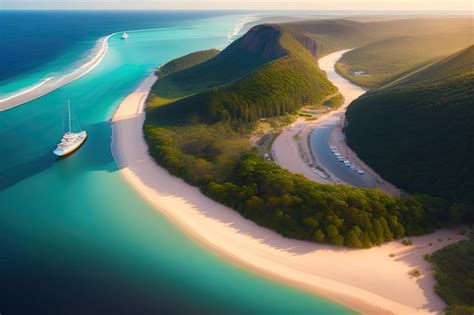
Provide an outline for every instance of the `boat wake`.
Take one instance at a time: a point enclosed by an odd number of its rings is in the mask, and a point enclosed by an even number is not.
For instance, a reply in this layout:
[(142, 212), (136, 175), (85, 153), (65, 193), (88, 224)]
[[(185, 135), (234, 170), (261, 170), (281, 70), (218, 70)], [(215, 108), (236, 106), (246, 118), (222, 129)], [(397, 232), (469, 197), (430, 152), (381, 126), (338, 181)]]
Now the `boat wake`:
[(113, 33), (98, 40), (97, 44), (90, 55), (90, 59), (71, 72), (65, 75), (57, 77), (49, 77), (39, 83), (8, 96), (0, 99), (0, 111), (7, 110), (25, 103), (40, 97), (74, 81), (87, 74), (100, 64), (107, 53), (108, 49), (108, 40), (117, 33)]

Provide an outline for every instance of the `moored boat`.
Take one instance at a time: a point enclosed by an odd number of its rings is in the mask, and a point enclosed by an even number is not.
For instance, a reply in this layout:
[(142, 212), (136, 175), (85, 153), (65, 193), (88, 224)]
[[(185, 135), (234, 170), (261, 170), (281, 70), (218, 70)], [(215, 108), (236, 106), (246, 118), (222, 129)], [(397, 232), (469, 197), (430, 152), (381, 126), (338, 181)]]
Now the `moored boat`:
[(53, 153), (58, 156), (64, 156), (69, 154), (73, 152), (79, 148), (83, 144), (87, 138), (87, 132), (82, 130), (78, 132), (74, 132), (72, 126), (72, 121), (71, 114), (70, 103), (68, 100), (68, 130), (63, 136), (60, 142), (57, 146)]

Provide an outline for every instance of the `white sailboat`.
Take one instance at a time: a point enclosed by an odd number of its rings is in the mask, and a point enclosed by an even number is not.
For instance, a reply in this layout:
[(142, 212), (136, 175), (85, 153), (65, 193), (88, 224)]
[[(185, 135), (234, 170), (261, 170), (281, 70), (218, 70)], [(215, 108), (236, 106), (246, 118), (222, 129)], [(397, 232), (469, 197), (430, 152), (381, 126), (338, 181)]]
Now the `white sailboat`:
[(128, 33), (124, 32), (123, 31), (121, 38), (122, 39), (128, 39), (129, 37)]
[(73, 152), (79, 148), (85, 141), (87, 137), (86, 131), (73, 132), (72, 127), (72, 121), (71, 114), (70, 101), (68, 101), (68, 130), (63, 136), (60, 142), (57, 146), (53, 153), (58, 156), (64, 156)]

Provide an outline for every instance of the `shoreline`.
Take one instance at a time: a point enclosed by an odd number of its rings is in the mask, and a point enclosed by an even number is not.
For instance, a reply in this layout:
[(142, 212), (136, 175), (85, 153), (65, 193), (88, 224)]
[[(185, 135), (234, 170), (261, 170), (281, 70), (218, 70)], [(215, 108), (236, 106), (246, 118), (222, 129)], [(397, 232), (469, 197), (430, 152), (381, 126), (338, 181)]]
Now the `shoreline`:
[(80, 78), (88, 73), (98, 66), (106, 55), (108, 50), (108, 40), (118, 32), (100, 38), (95, 46), (91, 51), (92, 57), (83, 64), (66, 74), (60, 77), (49, 77), (38, 83), (30, 87), (27, 87), (14, 94), (0, 100), (0, 112), (11, 109), (41, 97), (76, 80)]
[(261, 18), (254, 16), (250, 15), (252, 16), (247, 16), (243, 18), (241, 22), (236, 25), (235, 26), (231, 31), (227, 33), (227, 40), (226, 44), (228, 45), (234, 41), (240, 33), (247, 25), (251, 25), (253, 22), (262, 20), (261, 19)]
[(334, 129), (329, 139), (329, 145), (334, 145), (344, 156), (348, 157), (351, 161), (355, 161), (358, 166), (366, 173), (364, 174), (369, 174), (375, 180), (377, 184), (377, 188), (389, 194), (398, 196), (402, 194), (402, 190), (398, 188), (394, 185), (390, 183), (385, 180), (374, 170), (363, 161), (358, 156), (347, 144), (345, 134), (344, 134), (340, 125), (337, 125)]
[[(344, 99), (343, 104), (338, 108), (322, 115), (314, 121), (299, 121), (287, 127), (274, 142), (272, 149), (280, 166), (293, 172), (301, 174), (314, 181), (321, 183), (341, 184), (359, 187), (350, 183), (334, 174), (331, 170), (323, 166), (318, 156), (311, 147), (311, 139), (313, 132), (323, 127), (335, 127), (330, 136), (328, 145), (335, 145), (341, 153), (345, 153), (344, 156), (356, 162), (359, 168), (364, 171), (365, 181), (373, 183), (374, 187), (393, 195), (400, 195), (400, 189), (382, 179), (379, 175), (359, 158), (348, 146), (341, 128), (341, 122), (344, 118), (345, 112), (350, 103), (365, 92), (364, 89), (352, 83), (341, 76), (335, 71), (334, 66), (337, 61), (342, 55), (352, 49), (348, 49), (332, 53), (318, 60), (321, 70), (325, 71), (330, 81), (338, 88)], [(330, 179), (324, 179), (313, 173), (312, 168), (316, 167), (324, 171)], [(300, 145), (303, 151), (302, 154), (297, 154), (292, 150), (288, 150), (288, 147)], [(313, 167), (307, 164), (301, 156), (303, 154), (306, 156), (310, 156), (313, 163)], [(297, 133), (301, 137), (300, 141), (293, 138)]]
[[(332, 291), (314, 287), (310, 285), (293, 280), (265, 268), (256, 266), (245, 259), (235, 255), (221, 246), (217, 245), (208, 238), (189, 226), (189, 222), (173, 214), (173, 209), (155, 198), (147, 192), (146, 184), (135, 171), (129, 169), (130, 165), (120, 146), (120, 132), (125, 131), (124, 124), (142, 129), (145, 118), (144, 108), (146, 99), (152, 86), (158, 78), (154, 73), (140, 83), (138, 87), (120, 103), (112, 118), (112, 154), (123, 177), (135, 190), (138, 194), (187, 234), (199, 245), (203, 246), (206, 250), (210, 249), (218, 256), (239, 267), (243, 267), (248, 271), (260, 276), (264, 275), (283, 284), (290, 284), (304, 290), (329, 299), (347, 307), (365, 314), (383, 315), (394, 314), (384, 309)], [(166, 174), (169, 178), (197, 194), (226, 211), (232, 212), (242, 220), (258, 229), (268, 230), (252, 222), (245, 219), (233, 210), (210, 199), (202, 194), (199, 189), (186, 183), (182, 180), (169, 174), (167, 170), (155, 163), (152, 157), (148, 155), (148, 149), (141, 131), (141, 135), (136, 134), (131, 136), (139, 136), (146, 148), (141, 146), (140, 151), (148, 161), (153, 163), (156, 170)], [(273, 231), (267, 230), (270, 234), (280, 235)], [(135, 159), (139, 163), (143, 163), (143, 159)]]
[[(309, 136), (312, 129), (317, 127), (317, 123), (313, 121), (307, 122), (302, 118), (298, 118), (295, 122), (285, 128), (275, 140), (272, 146), (272, 155), (275, 162), (282, 167), (296, 174), (300, 174), (313, 181), (323, 184), (333, 184), (334, 182), (332, 178), (324, 179), (312, 171), (313, 168), (320, 165), (319, 164), (309, 148)], [(308, 160), (310, 160), (314, 167), (308, 165)], [(298, 136), (298, 140), (294, 138)]]
[[(243, 218), (239, 213), (204, 196), (198, 189), (171, 175), (148, 155), (148, 148), (143, 136), (144, 102), (156, 78), (153, 73), (141, 83), (136, 90), (122, 101), (112, 119), (112, 152), (122, 176), (136, 191), (158, 211), (164, 215), (200, 244), (229, 261), (258, 274), (308, 291), (329, 299), (365, 314), (439, 314), (446, 305), (435, 293), (433, 287), (435, 283), (429, 263), (422, 256), (464, 238), (454, 230), (440, 230), (432, 234), (412, 238), (412, 246), (405, 246), (398, 242), (392, 242), (369, 249), (351, 249), (284, 238), (275, 232)], [(409, 278), (408, 272), (416, 267), (423, 273), (418, 279)]]

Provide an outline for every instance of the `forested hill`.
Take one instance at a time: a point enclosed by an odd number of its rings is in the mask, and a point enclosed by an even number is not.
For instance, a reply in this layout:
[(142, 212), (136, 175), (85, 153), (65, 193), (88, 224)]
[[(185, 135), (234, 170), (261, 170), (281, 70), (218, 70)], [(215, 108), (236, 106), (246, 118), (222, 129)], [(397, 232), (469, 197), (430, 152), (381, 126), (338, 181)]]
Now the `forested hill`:
[[(287, 54), (278, 41), (281, 35), (279, 31), (271, 26), (261, 25), (253, 28), (244, 36), (230, 44), (226, 49), (216, 54), (214, 50), (201, 51), (190, 54), (172, 61), (166, 64), (162, 67), (164, 74), (151, 91), (153, 96), (149, 101), (155, 104), (163, 105), (230, 82), (256, 69), (260, 66), (270, 61)], [(170, 71), (167, 69), (177, 69), (176, 64), (179, 64), (179, 71)], [(153, 100), (153, 97), (158, 98), (159, 101)]]
[[(445, 200), (428, 196), (391, 196), (377, 190), (338, 185), (322, 185), (290, 172), (273, 163), (266, 162), (252, 150), (249, 139), (256, 126), (267, 125), (279, 128), (292, 119), (286, 115), (304, 105), (318, 103), (337, 90), (318, 67), (317, 59), (325, 54), (379, 38), (378, 30), (368, 30), (365, 24), (351, 21), (326, 20), (313, 22), (256, 26), (213, 58), (205, 51), (183, 57), (166, 65), (162, 69), (175, 69), (179, 66), (181, 70), (170, 72), (157, 81), (147, 102), (148, 109), (144, 130), (150, 154), (171, 173), (200, 188), (202, 192), (213, 199), (234, 209), (252, 221), (272, 229), (287, 237), (357, 247), (369, 247), (397, 238), (425, 233), (454, 221), (459, 211)], [(386, 26), (384, 33), (394, 33)], [(264, 116), (267, 120), (253, 123)]]
[(152, 91), (153, 96), (148, 102), (157, 104), (153, 97), (169, 100), (161, 104), (171, 103), (155, 109), (150, 115), (186, 120), (215, 122), (220, 121), (234, 121), (242, 123), (248, 123), (263, 117), (270, 117), (291, 112), (305, 104), (317, 104), (327, 96), (336, 92), (336, 88), (328, 81), (325, 73), (319, 69), (314, 52), (303, 45), (310, 45), (313, 40), (301, 34), (295, 37), (295, 32), (286, 27), (273, 25), (260, 25), (253, 28), (242, 37), (234, 42), (215, 57), (192, 67), (176, 72), (157, 81)]
[(453, 79), (457, 79), (465, 76), (469, 76), (472, 74), (474, 61), (473, 62), (474, 54), (474, 45), (471, 45), (431, 65), (426, 69), (422, 71), (416, 71), (399, 80), (393, 82), (385, 87), (386, 88), (400, 87), (414, 85), (426, 85)]
[(355, 48), (342, 56), (336, 65), (336, 70), (346, 78), (358, 85), (368, 88), (377, 88), (387, 84), (427, 65), (450, 55), (470, 45), (474, 44), (472, 19), (464, 17), (450, 18), (418, 18), (364, 23), (344, 20), (326, 20), (292, 23), (288, 24), (302, 31), (318, 42), (319, 54), (346, 48)]
[(167, 63), (158, 69), (157, 73), (160, 78), (164, 78), (166, 76), (180, 71), (202, 63), (218, 55), (220, 51), (216, 49), (203, 50), (205, 51), (194, 52), (181, 57), (175, 59)]
[[(370, 22), (362, 22), (342, 19), (314, 20), (284, 24), (309, 38), (317, 43), (319, 57), (335, 51), (350, 48), (356, 48), (378, 42), (401, 37), (421, 38), (419, 48), (425, 46), (424, 52), (429, 58), (435, 54), (437, 49), (442, 51), (440, 55), (448, 50), (445, 46), (463, 48), (472, 43), (472, 19), (468, 17), (460, 17), (456, 18), (415, 18)], [(378, 49), (380, 45), (363, 51), (359, 59), (370, 61), (377, 62), (379, 56), (367, 55), (373, 48)], [(426, 37), (435, 35), (439, 37), (426, 47)], [(391, 55), (386, 51), (380, 51), (378, 55), (382, 57)], [(403, 55), (405, 51), (401, 50), (396, 52)], [(456, 49), (444, 54), (453, 53)], [(389, 58), (388, 63), (393, 63)], [(430, 51), (433, 48), (435, 52)], [(413, 50), (410, 46), (408, 49)]]
[(368, 93), (354, 102), (349, 108), (346, 115), (348, 123), (346, 133), (349, 145), (357, 152), (359, 156), (388, 180), (410, 192), (420, 192), (443, 197), (459, 202), (460, 211), (470, 210), (470, 219), (472, 220), (472, 205), (474, 201), (474, 169), (470, 164), (474, 157), (474, 46), (469, 47), (388, 86)]
[[(374, 42), (402, 36), (420, 36), (426, 38), (435, 34), (449, 38), (456, 32), (464, 34), (469, 31), (470, 20), (463, 18), (423, 18), (363, 23), (355, 21), (338, 19), (307, 21), (282, 24), (265, 24), (255, 26), (221, 52), (211, 51), (200, 52), (183, 57), (163, 67), (164, 75), (154, 86), (148, 104), (150, 108), (173, 103), (173, 106), (167, 106), (157, 110), (157, 116), (164, 114), (180, 119), (187, 119), (213, 121), (227, 120), (249, 122), (264, 117), (276, 116), (293, 110), (305, 104), (318, 103), (326, 96), (335, 92), (335, 87), (327, 80), (325, 75), (318, 67), (316, 59), (338, 50), (363, 46)], [(427, 59), (417, 58), (415, 64), (406, 62), (410, 67)], [(388, 64), (382, 58), (379, 63)], [(376, 58), (368, 58), (376, 63)], [(402, 44), (402, 56), (405, 51)], [(176, 67), (177, 64), (185, 67)]]
[(428, 65), (454, 53), (474, 43), (474, 39), (471, 32), (463, 32), (465, 33), (447, 34), (435, 34), (412, 36), (414, 35), (402, 36), (376, 41), (348, 52), (337, 63), (336, 68), (339, 73), (348, 79), (359, 85), (369, 88), (377, 88), (386, 85)]

